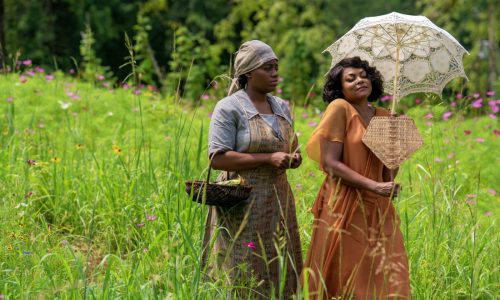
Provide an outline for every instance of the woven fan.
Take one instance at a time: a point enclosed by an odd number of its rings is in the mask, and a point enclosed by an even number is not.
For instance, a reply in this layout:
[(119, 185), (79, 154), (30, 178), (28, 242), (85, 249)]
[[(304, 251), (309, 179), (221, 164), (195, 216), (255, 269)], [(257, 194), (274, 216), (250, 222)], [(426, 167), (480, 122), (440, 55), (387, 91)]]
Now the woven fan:
[(405, 116), (395, 117), (373, 117), (362, 139), (364, 143), (382, 162), (388, 169), (395, 169), (423, 144), (423, 140), (418, 131), (413, 120)]

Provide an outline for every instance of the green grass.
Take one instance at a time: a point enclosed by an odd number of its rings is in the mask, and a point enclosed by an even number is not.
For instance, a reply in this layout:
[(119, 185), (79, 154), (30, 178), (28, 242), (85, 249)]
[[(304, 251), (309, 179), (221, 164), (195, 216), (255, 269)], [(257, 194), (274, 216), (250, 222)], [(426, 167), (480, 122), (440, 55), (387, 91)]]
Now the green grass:
[[(0, 109), (3, 115), (0, 119), (0, 221), (0, 294), (9, 299), (81, 299), (147, 298), (156, 299), (225, 299), (229, 289), (222, 281), (210, 282), (203, 281), (199, 255), (206, 208), (190, 201), (184, 191), (184, 180), (205, 177), (207, 164), (206, 149), (209, 114), (215, 103), (208, 101), (196, 109), (146, 90), (135, 96), (131, 90), (97, 88), (57, 73), (55, 80), (47, 81), (39, 74), (22, 84), (16, 74), (0, 76)], [(423, 105), (410, 111), (425, 139), (425, 146), (402, 166), (397, 179), (405, 187), (396, 203), (409, 256), (413, 299), (490, 299), (499, 295), (499, 236), (496, 229), (500, 198), (492, 189), (500, 193), (499, 160), (500, 138), (491, 131), (500, 127), (498, 121), (485, 117), (464, 119), (458, 111), (446, 122), (439, 119), (444, 107)], [(305, 158), (300, 169), (287, 172), (295, 195), (304, 255), (309, 245), (312, 217), (309, 210), (324, 177), (313, 162)], [(295, 108), (296, 129), (300, 134), (300, 143), (304, 145), (313, 128), (307, 123), (320, 120), (316, 109)], [(431, 126), (423, 116), (430, 112), (435, 115)], [(71, 100), (68, 94), (77, 92), (79, 99)]]

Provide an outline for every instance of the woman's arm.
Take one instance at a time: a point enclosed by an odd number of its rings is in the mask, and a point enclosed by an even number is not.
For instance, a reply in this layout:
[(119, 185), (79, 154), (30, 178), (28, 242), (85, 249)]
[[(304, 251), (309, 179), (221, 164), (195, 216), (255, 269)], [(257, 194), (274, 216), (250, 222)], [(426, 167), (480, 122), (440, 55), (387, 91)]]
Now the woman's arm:
[(234, 151), (229, 151), (222, 153), (218, 153), (214, 155), (212, 163), (212, 168), (219, 170), (231, 171), (235, 171), (251, 169), (267, 165), (273, 166), (276, 168), (284, 168), (282, 169), (290, 168), (291, 158), (292, 160), (292, 154), (282, 152), (266, 153), (242, 153)]
[(324, 171), (330, 176), (340, 178), (342, 183), (353, 187), (367, 190), (383, 196), (390, 196), (395, 187), (395, 183), (391, 181), (389, 182), (377, 182), (356, 172), (343, 163), (341, 160), (343, 149), (343, 143), (339, 142), (333, 142), (323, 138), (321, 138), (320, 144), (321, 164)]
[(394, 181), (394, 180), (397, 175), (399, 168), (393, 169), (394, 170), (388, 169), (385, 165), (383, 168), (383, 178), (384, 182)]

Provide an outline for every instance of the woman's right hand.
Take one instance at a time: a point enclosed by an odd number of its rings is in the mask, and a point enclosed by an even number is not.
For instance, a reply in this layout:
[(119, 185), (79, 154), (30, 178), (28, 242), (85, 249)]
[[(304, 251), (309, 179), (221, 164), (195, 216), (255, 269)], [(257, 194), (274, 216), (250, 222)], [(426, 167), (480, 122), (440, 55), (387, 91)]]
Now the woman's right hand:
[(274, 167), (277, 168), (287, 169), (290, 168), (291, 161), (292, 159), (292, 155), (288, 153), (282, 152), (273, 152), (275, 153), (271, 153), (269, 160), (269, 164)]
[(399, 193), (400, 189), (400, 185), (392, 181), (388, 182), (377, 182), (374, 187), (373, 192), (379, 195), (383, 196), (388, 197), (392, 195), (392, 197), (397, 197)]

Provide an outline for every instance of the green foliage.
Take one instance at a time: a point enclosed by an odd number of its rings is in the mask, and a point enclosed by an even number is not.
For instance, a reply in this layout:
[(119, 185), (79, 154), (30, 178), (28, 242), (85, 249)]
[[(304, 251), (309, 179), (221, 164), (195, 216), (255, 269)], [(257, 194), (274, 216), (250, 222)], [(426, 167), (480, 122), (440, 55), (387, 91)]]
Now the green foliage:
[(93, 82), (97, 81), (99, 76), (103, 76), (107, 78), (110, 74), (108, 70), (109, 68), (101, 66), (101, 59), (97, 57), (94, 48), (95, 41), (93, 33), (90, 25), (87, 25), (85, 31), (81, 33), (82, 37), (80, 47), (80, 53), (82, 57), (82, 78), (88, 81)]

